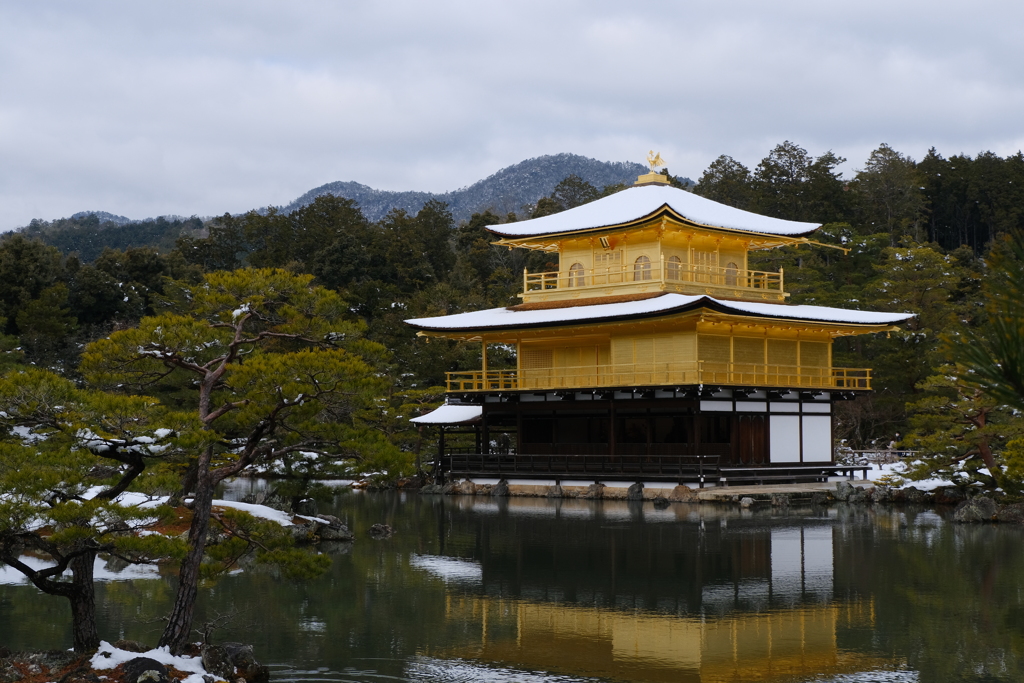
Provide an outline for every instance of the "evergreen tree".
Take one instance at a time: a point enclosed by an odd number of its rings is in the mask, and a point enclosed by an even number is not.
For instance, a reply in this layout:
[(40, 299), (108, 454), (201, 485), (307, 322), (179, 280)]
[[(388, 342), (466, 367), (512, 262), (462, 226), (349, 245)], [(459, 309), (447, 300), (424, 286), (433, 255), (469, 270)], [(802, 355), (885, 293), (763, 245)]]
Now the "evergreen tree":
[(491, 274), (492, 267), (491, 260), (492, 247), (491, 242), (495, 241), (494, 235), (486, 230), (487, 226), (500, 224), (500, 217), (488, 210), (481, 213), (474, 213), (469, 221), (459, 226), (457, 230), (456, 244), (458, 259), (457, 269), (461, 269), (478, 284), (483, 284), (487, 282)]
[[(151, 529), (172, 514), (166, 506), (150, 505), (119, 503), (117, 497), (138, 484), (140, 477), (152, 461), (166, 459), (176, 452), (179, 431), (188, 431), (188, 419), (164, 411), (154, 399), (80, 390), (69, 381), (43, 370), (12, 371), (0, 379), (0, 511), (0, 561), (25, 575), (41, 592), (66, 598), (70, 602), (74, 650), (81, 652), (95, 650), (99, 643), (95, 612), (93, 566), (98, 553), (106, 553), (131, 563), (144, 563), (180, 555), (181, 543), (159, 535), (139, 536), (138, 531)], [(27, 552), (43, 556), (51, 566), (37, 570), (24, 556)], [(70, 570), (70, 581), (61, 576)]]
[(361, 325), (348, 320), (348, 307), (336, 293), (312, 285), (312, 277), (265, 269), (208, 274), (198, 286), (176, 283), (170, 312), (143, 319), (137, 328), (119, 331), (86, 347), (81, 368), (86, 379), (95, 386), (124, 391), (150, 390), (162, 384), (177, 386), (176, 402), (202, 425), (204, 440), (198, 445), (183, 482), (183, 492), (194, 494), (193, 514), (175, 602), (160, 642), (178, 653), (188, 642), (210, 522), (214, 487), (257, 463), (270, 464), (293, 452), (318, 452), (324, 459), (374, 457), (399, 465), (401, 458), (385, 437), (361, 424), (355, 414), (373, 408), (387, 386), (375, 368), (384, 358), (384, 348), (361, 339)]
[(530, 218), (537, 218), (558, 213), (564, 210), (564, 207), (554, 199), (550, 197), (541, 197), (538, 201), (530, 213)]
[(694, 188), (694, 193), (720, 203), (746, 210), (751, 206), (753, 198), (752, 178), (748, 168), (728, 155), (721, 155), (708, 166)]
[(920, 383), (918, 387), (925, 395), (909, 404), (911, 431), (901, 444), (916, 451), (917, 463), (909, 470), (912, 480), (937, 476), (959, 484), (978, 483), (992, 489), (1000, 487), (1010, 491), (1016, 484), (1004, 477), (1001, 453), (1009, 440), (1024, 433), (1024, 421), (982, 391), (972, 379), (967, 368), (958, 364), (948, 364), (937, 368), (937, 373)]
[(246, 256), (249, 250), (241, 220), (234, 217), (228, 212), (222, 216), (209, 221), (206, 227), (208, 234), (204, 239), (193, 235), (186, 235), (178, 238), (175, 249), (182, 257), (186, 264), (197, 266), (205, 273), (220, 270), (234, 270), (244, 265)]
[(66, 276), (64, 259), (58, 250), (41, 242), (16, 234), (0, 242), (0, 316), (6, 316), (8, 327), (7, 332), (14, 332), (15, 319), (19, 311), (29, 302), (39, 298), (44, 290), (64, 280)]
[(898, 152), (886, 144), (882, 145), (871, 153), (863, 169), (856, 174), (854, 185), (861, 202), (861, 219), (867, 231), (871, 233), (886, 232), (890, 237), (890, 244), (895, 245), (904, 235), (919, 241), (924, 237), (920, 229), (925, 199), (922, 189), (923, 179), (914, 161)]
[(69, 335), (76, 329), (77, 323), (68, 306), (69, 289), (62, 283), (57, 283), (43, 290), (38, 298), (26, 303), (17, 314), (16, 319), (19, 335), (30, 359), (46, 363), (54, 361), (57, 352), (67, 344)]
[(564, 210), (573, 208), (593, 201), (601, 196), (600, 191), (592, 184), (584, 180), (575, 174), (571, 174), (559, 182), (552, 191), (550, 198)]
[(282, 268), (290, 265), (298, 260), (296, 252), (297, 243), (294, 223), (289, 216), (281, 213), (274, 206), (263, 213), (251, 210), (239, 219), (247, 251), (244, 262), (248, 265), (259, 268)]
[[(289, 215), (292, 231), (289, 261), (305, 264), (307, 271), (309, 265), (326, 246), (331, 245), (340, 237), (365, 239), (367, 230), (367, 221), (355, 201), (329, 194), (318, 197), (312, 202)], [(253, 261), (252, 265), (260, 265)]]
[(435, 248), (448, 249), (447, 239), (439, 245), (428, 245), (419, 220), (400, 209), (392, 209), (380, 222), (378, 226), (380, 233), (380, 268), (374, 278), (394, 285), (402, 292), (411, 293), (437, 281), (439, 274), (434, 271), (431, 255)]
[(987, 319), (983, 326), (965, 329), (958, 335), (950, 335), (949, 340), (954, 356), (970, 371), (972, 380), (993, 400), (1020, 410), (1024, 410), (1024, 237), (1018, 235), (1004, 237), (990, 256), (988, 277), (984, 289)]
[(785, 141), (774, 148), (758, 165), (753, 175), (753, 184), (755, 192), (755, 211), (774, 217), (790, 220), (801, 220), (805, 218), (803, 194), (808, 177), (809, 167), (812, 161), (806, 150), (789, 141)]
[(806, 187), (803, 200), (803, 213), (804, 219), (812, 222), (829, 223), (843, 222), (849, 220), (850, 212), (850, 198), (846, 184), (836, 169), (847, 160), (829, 151), (815, 159), (808, 167)]

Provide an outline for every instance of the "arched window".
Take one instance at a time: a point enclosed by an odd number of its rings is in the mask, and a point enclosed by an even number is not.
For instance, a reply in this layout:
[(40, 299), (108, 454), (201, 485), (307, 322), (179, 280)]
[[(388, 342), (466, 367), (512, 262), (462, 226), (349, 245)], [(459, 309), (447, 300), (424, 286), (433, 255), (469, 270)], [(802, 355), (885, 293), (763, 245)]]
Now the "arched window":
[(635, 260), (634, 265), (634, 281), (651, 280), (652, 278), (651, 262), (648, 256), (642, 255)]
[(681, 275), (681, 259), (677, 256), (670, 256), (667, 262), (666, 271), (666, 277), (671, 280), (679, 280)]
[(571, 287), (576, 287), (585, 286), (585, 281), (584, 266), (578, 262), (572, 265), (569, 269), (568, 286)]
[(726, 265), (725, 274), (725, 284), (728, 286), (737, 286), (738, 282), (738, 265), (734, 262), (730, 262)]

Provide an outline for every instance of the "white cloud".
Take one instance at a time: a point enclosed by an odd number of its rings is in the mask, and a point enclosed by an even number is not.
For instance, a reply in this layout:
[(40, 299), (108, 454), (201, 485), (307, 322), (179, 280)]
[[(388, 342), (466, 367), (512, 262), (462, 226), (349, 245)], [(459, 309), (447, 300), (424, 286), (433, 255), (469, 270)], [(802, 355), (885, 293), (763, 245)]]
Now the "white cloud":
[(1024, 95), (1019, 26), (1024, 25), (1024, 6), (1014, 2), (865, 2), (853, 3), (727, 1), (632, 5), (609, 1), (433, 2), (184, 2), (168, 5), (122, 2), (4, 3), (0, 15), (0, 229), (95, 208), (138, 218), (169, 213), (210, 215), (288, 201), (312, 187), (335, 180), (355, 180), (385, 189), (451, 190), (528, 157), (566, 151), (604, 159), (641, 161), (648, 148), (660, 149), (673, 172), (696, 178), (714, 157), (727, 152), (752, 167), (777, 143), (790, 138), (816, 155), (833, 148), (854, 170), (881, 141), (919, 159), (934, 144), (942, 154), (1018, 151), (1024, 138), (1019, 121)]

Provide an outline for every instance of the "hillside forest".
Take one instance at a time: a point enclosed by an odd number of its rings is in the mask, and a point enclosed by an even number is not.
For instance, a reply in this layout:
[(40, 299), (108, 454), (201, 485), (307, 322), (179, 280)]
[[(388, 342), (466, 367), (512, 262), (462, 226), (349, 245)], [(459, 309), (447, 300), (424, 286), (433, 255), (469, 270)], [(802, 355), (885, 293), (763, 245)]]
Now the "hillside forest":
[[(549, 254), (495, 248), (485, 226), (563, 211), (628, 187), (624, 183), (599, 187), (570, 174), (550, 194), (510, 212), (493, 207), (458, 222), (446, 203), (430, 199), (415, 213), (395, 208), (371, 222), (354, 200), (326, 193), (289, 212), (270, 208), (208, 219), (162, 219), (120, 225), (87, 216), (50, 222), (37, 220), (0, 240), (0, 305), (5, 369), (27, 366), (50, 369), (75, 383), (83, 383), (82, 349), (161, 312), (181, 289), (195, 286), (212, 273), (242, 269), (279, 269), (305, 277), (344, 300), (344, 318), (375, 351), (362, 354), (381, 380), (378, 400), (353, 414), (403, 457), (388, 460), (387, 468), (410, 473), (428, 438), (406, 421), (443, 401), (444, 372), (479, 368), (480, 345), (418, 339), (402, 320), (516, 304), (524, 270), (555, 269)], [(791, 302), (918, 314), (897, 333), (839, 339), (835, 347), (836, 366), (873, 368), (875, 392), (840, 405), (836, 439), (853, 450), (888, 446), (892, 441), (928, 456), (926, 469), (949, 477), (995, 483), (981, 468), (1002, 458), (1007, 445), (1024, 426), (1011, 408), (980, 390), (959, 364), (964, 340), (983, 335), (991, 315), (993, 264), (1015, 260), (1014, 237), (1024, 231), (1024, 154), (1002, 157), (989, 152), (945, 157), (933, 148), (919, 162), (883, 144), (848, 178), (837, 169), (847, 160), (828, 152), (816, 157), (789, 140), (776, 146), (752, 169), (724, 154), (712, 163), (695, 184), (667, 174), (676, 185), (716, 201), (777, 218), (825, 223), (815, 239), (847, 248), (849, 253), (811, 246), (759, 252), (750, 268), (785, 272)], [(509, 349), (505, 357), (491, 358), (492, 367), (515, 366)]]

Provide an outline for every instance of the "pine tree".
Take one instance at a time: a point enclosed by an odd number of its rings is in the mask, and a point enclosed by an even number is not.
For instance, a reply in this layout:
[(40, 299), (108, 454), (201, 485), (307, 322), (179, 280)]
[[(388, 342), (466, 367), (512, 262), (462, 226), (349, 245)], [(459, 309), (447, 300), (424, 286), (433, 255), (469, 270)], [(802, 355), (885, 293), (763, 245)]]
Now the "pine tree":
[(257, 464), (270, 465), (293, 453), (314, 452), (327, 459), (357, 459), (368, 453), (388, 462), (401, 463), (401, 457), (385, 436), (359, 423), (357, 412), (372, 409), (388, 388), (375, 367), (385, 356), (384, 348), (361, 339), (362, 326), (348, 319), (348, 307), (337, 293), (312, 285), (312, 277), (270, 269), (251, 269), (209, 274), (196, 286), (177, 282), (169, 298), (169, 312), (143, 319), (137, 328), (119, 331), (86, 347), (81, 366), (85, 378), (95, 386), (126, 391), (144, 390), (162, 392), (201, 423), (203, 438), (192, 453), (182, 492), (193, 495), (193, 511), (187, 552), (181, 564), (177, 596), (160, 642), (178, 653), (188, 643), (211, 517), (214, 488), (222, 481)]
[[(173, 514), (167, 506), (130, 504), (117, 501), (129, 489), (137, 491), (148, 466), (173, 457), (182, 445), (181, 435), (190, 431), (190, 418), (165, 410), (153, 399), (78, 389), (69, 381), (45, 370), (10, 371), (0, 382), (0, 561), (25, 575), (41, 592), (66, 598), (71, 607), (74, 650), (81, 652), (95, 649), (100, 644), (95, 615), (93, 566), (98, 553), (106, 553), (133, 563), (147, 563), (176, 556), (184, 549), (180, 542), (157, 535), (139, 536), (138, 531), (151, 528)], [(29, 552), (45, 557), (50, 566), (36, 569), (23, 556)], [(70, 570), (70, 581), (62, 576)]]

